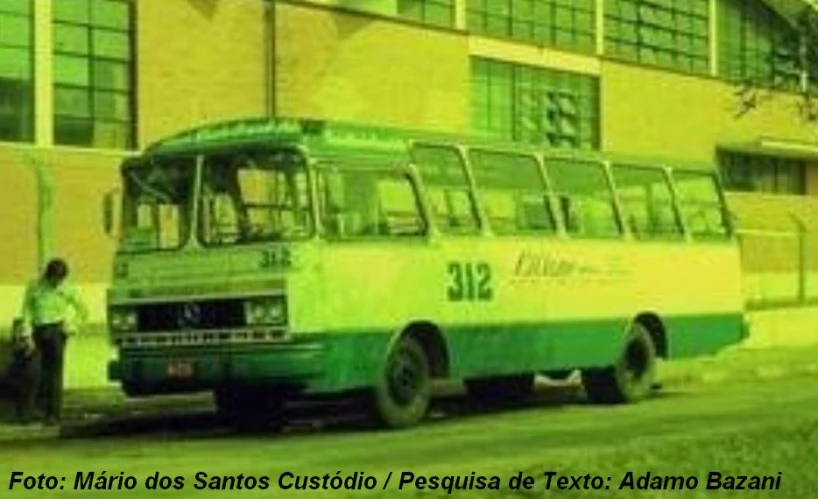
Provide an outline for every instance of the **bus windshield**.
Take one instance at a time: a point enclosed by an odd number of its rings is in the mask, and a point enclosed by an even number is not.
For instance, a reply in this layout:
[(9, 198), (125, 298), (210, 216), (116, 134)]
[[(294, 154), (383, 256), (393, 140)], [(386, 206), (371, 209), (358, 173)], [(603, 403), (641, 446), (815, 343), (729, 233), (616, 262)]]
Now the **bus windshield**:
[(187, 240), (191, 224), (190, 220), (195, 172), (195, 157), (155, 160), (131, 166), (124, 170), (124, 189), (122, 213), (122, 226), (120, 250), (126, 252), (138, 252), (180, 248)]
[(205, 157), (203, 163), (200, 212), (198, 230), (199, 239), (205, 246), (240, 244), (267, 241), (283, 241), (305, 238), (312, 234), (313, 224), (311, 209), (311, 199), (305, 161), (300, 152), (289, 149), (280, 149), (252, 152), (232, 152), (228, 154), (215, 154)]

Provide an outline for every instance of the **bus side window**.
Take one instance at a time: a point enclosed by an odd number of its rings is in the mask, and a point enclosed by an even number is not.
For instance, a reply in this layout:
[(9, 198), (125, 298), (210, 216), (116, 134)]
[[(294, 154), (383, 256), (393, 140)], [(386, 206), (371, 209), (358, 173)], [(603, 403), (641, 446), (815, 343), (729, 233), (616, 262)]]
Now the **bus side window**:
[(324, 171), (320, 178), (321, 199), (321, 217), (326, 237), (331, 240), (344, 240), (398, 236), (419, 235), (425, 233), (425, 223), (421, 215), (416, 192), (408, 177), (390, 168), (379, 169), (339, 168)]
[(546, 188), (538, 160), (534, 155), (475, 149), (471, 149), (468, 154), (480, 198), (494, 233), (500, 235), (508, 235), (545, 232), (552, 233), (556, 231), (556, 224), (549, 202)]
[(476, 210), (474, 193), (469, 183), (462, 157), (456, 148), (446, 146), (423, 144), (413, 144), (412, 149), (412, 158), (418, 169), (425, 187), (427, 198), (433, 215), (441, 232), (452, 234), (473, 234), (479, 232), (480, 225)]
[(397, 236), (418, 236), (426, 233), (426, 226), (421, 213), (416, 190), (409, 177), (396, 175), (379, 177), (378, 184), (378, 195), (380, 203), (380, 226), (384, 235)]
[(601, 163), (584, 160), (570, 159), (556, 157), (552, 158), (546, 157), (546, 166), (552, 183), (552, 187), (557, 197), (568, 234), (580, 237), (605, 238), (612, 238), (621, 236), (621, 230), (615, 207), (613, 192)]
[(567, 232), (570, 233), (577, 233), (581, 231), (580, 221), (577, 214), (576, 205), (566, 194), (558, 196), (561, 215)]
[(372, 176), (369, 172), (358, 170), (344, 170), (340, 168), (329, 177), (327, 182), (326, 211), (323, 218), (326, 220), (327, 236), (342, 239), (375, 236), (378, 232), (378, 205), (377, 194)]
[(727, 221), (726, 212), (718, 187), (715, 176), (709, 172), (674, 171), (673, 178), (677, 194), (677, 199), (682, 216), (689, 231), (694, 239), (721, 239), (729, 237), (729, 226)]
[(612, 169), (617, 192), (624, 219), (632, 235), (638, 239), (648, 240), (653, 239), (676, 239), (681, 238), (683, 234), (681, 225), (673, 205), (673, 200), (669, 184), (663, 170), (644, 166), (621, 164), (615, 164)]
[(322, 172), (319, 178), (320, 185), (321, 211), (321, 216), (326, 236), (331, 239), (343, 239), (352, 231), (354, 222), (352, 214), (346, 209), (344, 183), (344, 177), (336, 170)]
[(473, 205), (468, 192), (458, 188), (430, 186), (427, 191), (433, 214), (444, 232), (453, 233), (468, 233), (477, 231), (478, 225), (473, 213)]

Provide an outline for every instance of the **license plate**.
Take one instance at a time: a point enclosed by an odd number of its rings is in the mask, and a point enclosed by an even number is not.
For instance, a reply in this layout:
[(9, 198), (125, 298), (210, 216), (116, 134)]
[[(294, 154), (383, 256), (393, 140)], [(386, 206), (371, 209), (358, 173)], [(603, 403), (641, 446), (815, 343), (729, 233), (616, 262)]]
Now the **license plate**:
[(191, 360), (169, 360), (166, 365), (166, 374), (169, 378), (184, 379), (188, 379), (193, 377), (195, 373), (194, 364)]

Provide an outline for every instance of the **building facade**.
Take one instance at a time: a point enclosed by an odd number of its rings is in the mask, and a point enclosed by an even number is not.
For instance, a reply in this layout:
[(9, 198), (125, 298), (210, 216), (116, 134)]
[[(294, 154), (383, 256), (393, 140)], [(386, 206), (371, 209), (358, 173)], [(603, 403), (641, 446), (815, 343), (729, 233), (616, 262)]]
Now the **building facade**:
[[(100, 199), (115, 186), (120, 159), (175, 131), (209, 121), (269, 115), (330, 119), (471, 134), (536, 143), (551, 147), (589, 149), (691, 163), (719, 164), (729, 190), (752, 193), (734, 196), (739, 215), (791, 224), (783, 214), (796, 210), (808, 226), (815, 218), (810, 198), (818, 195), (818, 107), (810, 96), (818, 87), (818, 57), (809, 35), (817, 30), (815, 5), (801, 0), (51, 0), (1, 0), (0, 5), (0, 208), (0, 324), (14, 316), (22, 284), (36, 272), (38, 258), (54, 252), (69, 259), (95, 310), (95, 321), (104, 321), (102, 305), (114, 244), (102, 231)], [(763, 271), (771, 260), (762, 240), (746, 260)], [(778, 258), (788, 266), (793, 255), (785, 249)]]

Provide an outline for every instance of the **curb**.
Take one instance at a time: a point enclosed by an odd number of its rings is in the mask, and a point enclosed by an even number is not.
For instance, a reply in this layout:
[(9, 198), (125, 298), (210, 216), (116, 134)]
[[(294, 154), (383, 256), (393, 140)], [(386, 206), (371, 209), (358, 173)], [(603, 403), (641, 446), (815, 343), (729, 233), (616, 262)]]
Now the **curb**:
[(677, 386), (698, 383), (712, 384), (736, 381), (768, 381), (790, 377), (813, 376), (818, 375), (818, 362), (808, 362), (794, 363), (776, 362), (755, 366), (732, 368), (715, 365), (707, 365), (667, 366), (667, 373), (662, 377), (665, 384)]

